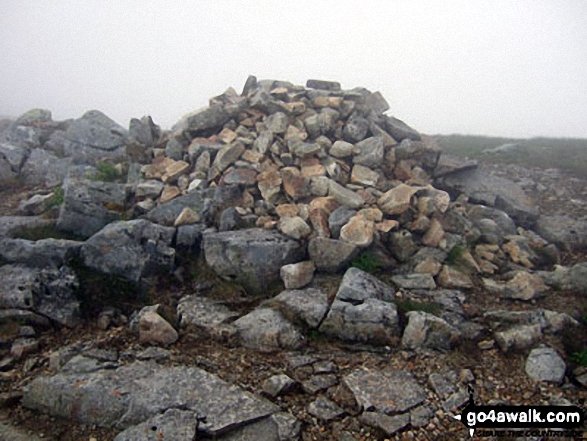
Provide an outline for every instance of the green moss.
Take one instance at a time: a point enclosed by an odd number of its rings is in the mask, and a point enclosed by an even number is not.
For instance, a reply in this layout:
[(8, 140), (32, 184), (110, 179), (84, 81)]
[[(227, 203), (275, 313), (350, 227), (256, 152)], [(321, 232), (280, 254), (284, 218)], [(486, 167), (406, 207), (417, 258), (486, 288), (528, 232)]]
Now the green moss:
[(359, 269), (368, 273), (373, 274), (377, 273), (383, 266), (380, 260), (377, 255), (369, 251), (365, 251), (359, 255), (351, 262), (351, 266)]
[(71, 233), (61, 231), (57, 229), (55, 225), (43, 225), (45, 226), (40, 226), (29, 228), (19, 230), (13, 237), (15, 238), (35, 241), (52, 238), (53, 239), (62, 239), (79, 241), (83, 241), (84, 238)]
[(97, 170), (94, 174), (90, 173), (86, 175), (88, 179), (96, 181), (111, 182), (116, 182), (124, 180), (125, 178), (121, 172), (113, 165), (107, 162), (100, 162), (96, 165)]
[(419, 302), (411, 300), (404, 300), (396, 302), (400, 312), (404, 314), (411, 311), (420, 311), (435, 315), (439, 315), (442, 310), (442, 306), (435, 302)]
[(446, 259), (446, 263), (451, 266), (456, 266), (462, 257), (466, 250), (465, 246), (459, 245), (455, 245), (449, 251)]
[(52, 208), (53, 207), (62, 205), (64, 201), (64, 191), (62, 187), (60, 186), (61, 187), (56, 187), (53, 191), (53, 195), (51, 203)]
[(587, 348), (580, 351), (574, 353), (570, 356), (570, 360), (582, 366), (587, 367)]

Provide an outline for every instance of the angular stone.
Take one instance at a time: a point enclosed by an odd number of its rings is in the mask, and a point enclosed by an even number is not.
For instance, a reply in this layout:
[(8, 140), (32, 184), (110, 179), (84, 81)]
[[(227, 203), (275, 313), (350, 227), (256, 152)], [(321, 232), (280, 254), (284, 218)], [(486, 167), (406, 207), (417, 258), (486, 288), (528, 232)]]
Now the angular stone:
[(283, 350), (289, 350), (300, 349), (304, 344), (304, 337), (294, 326), (283, 317), (282, 313), (276, 310), (265, 308), (259, 308), (233, 322), (239, 340), (242, 345), (248, 348), (268, 353)]
[(332, 180), (330, 180), (329, 185), (329, 190), (328, 195), (333, 197), (342, 205), (354, 209), (362, 208), (364, 204), (363, 198), (355, 192), (344, 187)]
[(229, 309), (223, 302), (195, 295), (191, 295), (181, 299), (177, 307), (177, 314), (182, 328), (190, 328), (192, 326), (205, 331), (214, 336), (220, 336), (226, 330), (226, 326), (239, 317), (239, 314)]
[(350, 143), (354, 143), (359, 142), (365, 138), (370, 128), (369, 121), (362, 117), (355, 114), (353, 114), (347, 121), (343, 129), (343, 136), (344, 140)]
[(264, 200), (273, 203), (278, 197), (280, 193), (281, 189), (282, 179), (280, 173), (277, 171), (267, 171), (259, 174), (257, 178), (258, 183), (258, 187)]
[(178, 333), (170, 324), (157, 313), (152, 311), (148, 311), (141, 315), (139, 322), (139, 341), (145, 343), (150, 343), (159, 344), (167, 346), (176, 342), (178, 338)]
[(331, 81), (317, 80), (313, 79), (309, 79), (306, 83), (307, 88), (324, 90), (329, 91), (340, 91), (341, 89), (340, 83)]
[(388, 116), (384, 116), (384, 121), (385, 129), (397, 142), (407, 139), (418, 141), (421, 139), (420, 134), (402, 121), (393, 117)]
[(0, 307), (6, 309), (15, 308), (34, 311), (51, 319), (64, 326), (72, 327), (79, 323), (80, 318), (79, 303), (76, 298), (76, 294), (79, 284), (77, 277), (71, 268), (64, 266), (59, 269), (48, 269), (30, 268), (23, 265), (9, 265), (0, 266), (0, 278), (3, 282), (0, 286)]
[(306, 197), (310, 195), (310, 183), (308, 179), (302, 176), (298, 170), (289, 166), (288, 168), (283, 169), (281, 175), (282, 175), (283, 185), (286, 194), (295, 200)]
[(307, 394), (311, 394), (313, 395), (326, 390), (338, 384), (338, 379), (336, 375), (329, 374), (325, 375), (313, 375), (307, 380), (302, 383), (302, 387)]
[(28, 408), (45, 412), (55, 416), (74, 420), (84, 424), (94, 424), (104, 427), (116, 427), (124, 428), (140, 423), (169, 409), (182, 409), (206, 416), (206, 422), (199, 421), (198, 431), (213, 437), (277, 412), (278, 407), (222, 380), (216, 376), (195, 367), (175, 366), (162, 366), (152, 362), (135, 362), (115, 369), (106, 369), (91, 373), (62, 373), (48, 377), (37, 377), (24, 390), (23, 405)]
[(168, 165), (165, 169), (165, 171), (161, 178), (164, 183), (172, 183), (176, 181), (179, 177), (185, 174), (189, 171), (190, 166), (187, 162), (181, 161), (176, 161)]
[(445, 235), (445, 233), (440, 222), (436, 219), (432, 219), (432, 220), (428, 229), (422, 240), (423, 244), (430, 247), (438, 247)]
[(447, 265), (444, 265), (441, 272), (438, 276), (438, 284), (443, 287), (446, 288), (462, 289), (473, 288), (474, 286), (472, 281), (468, 275), (451, 267)]
[(135, 220), (127, 222), (123, 221), (111, 223), (90, 238), (82, 245), (81, 256), (85, 265), (90, 268), (103, 273), (118, 276), (136, 283), (144, 276), (159, 271), (170, 271), (173, 267), (175, 260), (175, 250), (170, 246), (175, 232), (175, 229), (153, 224), (145, 220)]
[(523, 271), (518, 271), (510, 281), (506, 283), (504, 291), (504, 296), (508, 298), (528, 301), (543, 296), (548, 289), (543, 280), (540, 276)]
[(340, 236), (340, 232), (341, 228), (349, 222), (351, 218), (357, 214), (356, 210), (351, 210), (344, 206), (335, 209), (330, 215), (328, 220), (329, 226), (331, 233), (334, 238), (338, 238)]
[(379, 175), (375, 172), (369, 168), (358, 164), (355, 164), (352, 170), (351, 177), (351, 182), (364, 185), (369, 186), (375, 187), (379, 179)]
[(340, 417), (347, 413), (337, 405), (331, 401), (324, 397), (320, 397), (308, 405), (308, 413), (314, 416), (322, 421), (328, 422)]
[(355, 149), (360, 152), (353, 157), (353, 163), (365, 166), (371, 168), (379, 167), (383, 163), (384, 155), (384, 148), (382, 138), (371, 137), (359, 142), (355, 145)]
[(537, 325), (524, 325), (516, 326), (504, 331), (494, 332), (494, 339), (504, 353), (506, 353), (512, 350), (523, 350), (529, 348), (540, 340), (542, 336), (541, 326), (536, 324)]
[(157, 441), (166, 438), (178, 441), (193, 441), (196, 436), (196, 430), (199, 423), (197, 413), (190, 411), (175, 409), (170, 409), (165, 412), (150, 419), (140, 424), (131, 427), (118, 434), (113, 441)]
[(264, 392), (268, 395), (274, 398), (287, 393), (294, 389), (297, 384), (297, 382), (285, 374), (281, 374), (277, 375), (274, 375), (263, 382), (262, 387)]
[(57, 224), (59, 230), (68, 232), (85, 237), (89, 237), (111, 222), (120, 220), (125, 207), (126, 194), (124, 185), (112, 183), (87, 180), (73, 180), (65, 185), (64, 202), (61, 208)]
[(549, 382), (560, 384), (564, 379), (566, 368), (566, 364), (554, 349), (545, 346), (536, 348), (531, 351), (526, 361), (525, 370), (528, 375), (536, 381)]
[(367, 220), (362, 216), (356, 215), (350, 219), (348, 223), (341, 228), (340, 235), (341, 240), (352, 243), (358, 246), (365, 248), (369, 246), (373, 242), (374, 234), (374, 225), (373, 221)]
[(229, 185), (243, 185), (250, 186), (254, 185), (257, 181), (257, 176), (258, 174), (256, 170), (245, 168), (236, 168), (223, 176), (223, 180), (224, 184)]
[(426, 398), (426, 393), (410, 373), (402, 370), (390, 371), (380, 371), (364, 368), (360, 368), (344, 377), (343, 381), (352, 392), (361, 409), (366, 410), (371, 410), (387, 414), (400, 413), (405, 412), (423, 402)]
[(406, 427), (410, 422), (410, 414), (405, 414), (390, 416), (381, 413), (373, 412), (365, 412), (359, 416), (359, 420), (362, 424), (379, 429), (387, 436), (390, 437)]
[(284, 265), (280, 271), (280, 276), (284, 283), (286, 289), (296, 289), (301, 288), (307, 285), (312, 281), (314, 274), (316, 268), (313, 261), (306, 261), (293, 264)]
[(164, 184), (157, 180), (148, 180), (146, 181), (142, 181), (137, 185), (135, 194), (137, 198), (158, 198), (163, 190)]
[(230, 166), (234, 164), (237, 160), (243, 153), (245, 150), (245, 146), (240, 142), (238, 141), (225, 146), (217, 154), (211, 168), (208, 173), (208, 180), (214, 179)]
[(576, 219), (567, 215), (554, 214), (550, 215), (546, 214), (542, 214), (537, 222), (535, 231), (542, 237), (562, 250), (569, 251), (587, 248), (587, 219)]
[(431, 290), (436, 289), (436, 284), (432, 275), (423, 273), (411, 273), (413, 274), (401, 275), (397, 275), (392, 277), (392, 281), (401, 288), (410, 290), (415, 289), (424, 289)]
[(340, 271), (350, 264), (351, 260), (359, 253), (359, 247), (353, 244), (333, 239), (321, 238), (319, 237), (311, 239), (308, 245), (308, 251), (310, 258), (314, 263), (317, 269), (324, 272), (335, 273)]
[(279, 228), (282, 233), (297, 240), (303, 239), (309, 235), (312, 231), (311, 229), (303, 219), (298, 216), (293, 217), (282, 217), (279, 223)]
[(175, 221), (174, 226), (176, 227), (198, 223), (201, 219), (200, 215), (188, 207), (185, 207)]
[(356, 149), (354, 145), (346, 141), (338, 140), (332, 146), (329, 151), (329, 155), (339, 158), (345, 158), (350, 156), (354, 154), (354, 153), (358, 153), (358, 149)]
[(241, 284), (252, 294), (264, 292), (270, 283), (279, 279), (281, 266), (303, 260), (305, 252), (297, 242), (278, 233), (259, 229), (243, 229), (245, 230), (205, 234), (203, 248), (207, 264), (219, 275)]
[(323, 292), (317, 289), (311, 288), (301, 290), (287, 290), (281, 293), (271, 301), (281, 305), (282, 310), (287, 310), (286, 315), (293, 317), (295, 320), (299, 320), (312, 329), (318, 328), (328, 311), (329, 305), (328, 296)]
[(322, 209), (318, 208), (310, 209), (309, 215), (309, 219), (314, 231), (318, 237), (329, 238), (331, 234), (329, 227), (328, 220), (328, 216), (327, 212)]
[(456, 339), (456, 334), (452, 327), (444, 320), (431, 314), (420, 311), (411, 311), (406, 314), (409, 320), (404, 332), (401, 345), (409, 349), (426, 348), (441, 350), (449, 350), (453, 345)]
[(411, 198), (419, 189), (403, 184), (403, 183), (399, 185), (383, 194), (379, 199), (377, 203), (380, 208), (385, 214), (392, 215), (401, 214), (409, 208)]

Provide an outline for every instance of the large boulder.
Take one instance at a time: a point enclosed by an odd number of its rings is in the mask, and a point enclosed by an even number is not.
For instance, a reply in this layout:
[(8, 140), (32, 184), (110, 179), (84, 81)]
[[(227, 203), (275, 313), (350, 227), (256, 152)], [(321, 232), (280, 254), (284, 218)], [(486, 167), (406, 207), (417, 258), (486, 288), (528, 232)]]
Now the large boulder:
[(160, 366), (153, 362), (136, 362), (114, 369), (104, 369), (89, 373), (69, 372), (47, 377), (37, 377), (24, 390), (23, 405), (28, 408), (86, 424), (94, 424), (104, 427), (118, 427), (122, 429), (138, 424), (170, 409), (192, 411), (207, 418), (199, 422), (198, 431), (211, 437), (215, 437), (278, 412), (279, 408), (271, 403), (237, 387), (230, 385), (216, 376), (196, 367), (174, 366)]
[(153, 224), (145, 220), (134, 220), (132, 221), (122, 221), (111, 223), (95, 234), (84, 243), (81, 249), (81, 256), (85, 266), (102, 273), (121, 277), (133, 282), (139, 282), (142, 277), (156, 272), (169, 271), (173, 269), (175, 258), (175, 251), (171, 246), (175, 229)]
[(79, 323), (80, 318), (79, 303), (76, 298), (76, 293), (79, 286), (77, 277), (71, 268), (64, 266), (58, 269), (47, 269), (33, 268), (20, 264), (10, 264), (0, 267), (0, 279), (2, 283), (0, 287), (0, 308), (28, 310), (35, 312), (52, 320), (61, 325), (72, 327)]
[(30, 154), (21, 169), (20, 173), (23, 178), (25, 183), (29, 185), (36, 185), (55, 186), (63, 182), (72, 163), (72, 158), (60, 158), (54, 154), (46, 150), (39, 148), (35, 148)]
[(283, 315), (280, 311), (268, 308), (260, 307), (235, 321), (234, 324), (238, 341), (245, 347), (267, 353), (284, 350), (291, 350), (300, 349), (304, 343), (304, 337)]
[(33, 241), (23, 239), (3, 238), (0, 241), (0, 258), (8, 262), (15, 263), (23, 263), (28, 265), (42, 268), (47, 267), (57, 268), (70, 262), (78, 256), (82, 243), (76, 241), (50, 238)]
[[(68, 157), (72, 157), (75, 163), (92, 164), (105, 157), (116, 159), (123, 159), (126, 153), (127, 130), (98, 110), (92, 110), (85, 113), (82, 117), (75, 120), (69, 124), (62, 141), (63, 154)], [(58, 131), (53, 136), (62, 136)]]
[(539, 219), (536, 226), (536, 232), (549, 242), (554, 244), (561, 249), (567, 251), (583, 249), (587, 248), (587, 219), (574, 219), (565, 215), (553, 214), (555, 215), (542, 215)]
[(256, 228), (243, 230), (203, 234), (203, 247), (207, 264), (219, 275), (243, 285), (250, 294), (259, 294), (264, 292), (272, 282), (280, 280), (280, 268), (284, 265), (304, 260), (305, 250), (299, 243), (276, 232)]
[(396, 305), (392, 302), (395, 296), (393, 289), (369, 274), (355, 268), (350, 268), (345, 274), (330, 310), (320, 327), (320, 331), (328, 335), (347, 341), (389, 345), (399, 335), (399, 319)]
[(479, 168), (465, 170), (448, 175), (438, 180), (438, 186), (450, 193), (467, 195), (470, 201), (499, 209), (507, 213), (517, 224), (526, 228), (532, 228), (538, 219), (539, 211), (536, 205), (518, 184), (505, 178), (499, 177), (484, 171)]
[(64, 188), (64, 202), (61, 207), (57, 225), (59, 230), (67, 232), (84, 237), (89, 237), (108, 224), (122, 219), (122, 214), (125, 210), (126, 198), (125, 186), (121, 184), (83, 179), (67, 179)]

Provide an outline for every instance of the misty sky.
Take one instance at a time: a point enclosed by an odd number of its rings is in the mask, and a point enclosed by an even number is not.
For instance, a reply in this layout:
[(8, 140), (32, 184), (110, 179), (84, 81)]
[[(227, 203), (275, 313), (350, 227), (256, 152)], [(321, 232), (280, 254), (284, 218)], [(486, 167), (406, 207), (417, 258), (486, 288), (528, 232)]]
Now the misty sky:
[(156, 1), (146, 0), (0, 0), (0, 115), (18, 115), (33, 107), (51, 108), (54, 119), (75, 118), (96, 107), (126, 127), (130, 118), (150, 114), (161, 127), (168, 128), (186, 113), (206, 105), (209, 98), (232, 86), (240, 93), (249, 73), (261, 79), (281, 79), (304, 85), (308, 78), (335, 80), (348, 89), (358, 86), (381, 91), (391, 105), (390, 113), (425, 133), (464, 133), (522, 137), (543, 136), (587, 137), (587, 0), (387, 1), (298, 0), (294, 1), (247, 0)]

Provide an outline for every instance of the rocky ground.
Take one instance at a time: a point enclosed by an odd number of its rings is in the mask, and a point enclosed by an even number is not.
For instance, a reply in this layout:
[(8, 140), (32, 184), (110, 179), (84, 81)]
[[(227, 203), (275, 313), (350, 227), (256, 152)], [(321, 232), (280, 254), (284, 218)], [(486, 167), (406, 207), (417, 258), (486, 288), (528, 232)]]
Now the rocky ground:
[(380, 94), (359, 89), (342, 92), (336, 82), (308, 82), (308, 88), (250, 78), (240, 96), (231, 90), (211, 100), (211, 107), (182, 119), (171, 133), (163, 132), (148, 118), (132, 121), (128, 132), (95, 110), (70, 122), (54, 122), (46, 111), (34, 111), (5, 126), (7, 142), (0, 145), (0, 164), (5, 178), (0, 194), (1, 302), (0, 439), (110, 440), (170, 439), (291, 440), (468, 439), (467, 429), (453, 417), (469, 400), (468, 385), (473, 387), (476, 404), (585, 404), (587, 379), (587, 343), (585, 287), (585, 225), (587, 186), (583, 178), (568, 179), (557, 171), (459, 161), (441, 154), (433, 142), (398, 120), (382, 115), (389, 108)]

